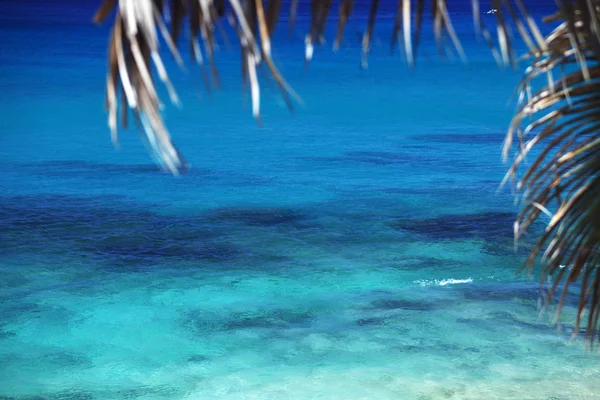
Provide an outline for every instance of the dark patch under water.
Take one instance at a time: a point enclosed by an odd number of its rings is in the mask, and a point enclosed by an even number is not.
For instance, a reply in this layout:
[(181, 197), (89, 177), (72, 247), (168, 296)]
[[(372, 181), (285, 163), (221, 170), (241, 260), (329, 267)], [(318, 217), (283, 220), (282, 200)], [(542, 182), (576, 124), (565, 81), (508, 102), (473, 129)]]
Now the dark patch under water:
[(470, 285), (456, 289), (461, 292), (466, 299), (480, 301), (506, 301), (519, 300), (529, 302), (532, 304), (536, 304), (540, 294), (539, 288), (530, 285), (525, 287), (517, 287), (506, 285), (490, 285), (486, 286)]
[(456, 160), (450, 165), (438, 157), (432, 156), (430, 152), (424, 151), (410, 151), (413, 149), (407, 148), (408, 151), (378, 151), (376, 150), (350, 151), (334, 156), (304, 156), (299, 158), (307, 161), (331, 163), (364, 164), (379, 166), (400, 166), (423, 167), (438, 167), (442, 166), (447, 167), (464, 167), (464, 161)]
[(92, 393), (84, 391), (78, 391), (70, 390), (68, 391), (60, 392), (52, 395), (48, 397), (48, 400), (91, 400), (98, 399)]
[(3, 239), (0, 248), (7, 253), (17, 253), (29, 251), (41, 252), (70, 253), (92, 256), (100, 261), (111, 263), (141, 262), (146, 263), (172, 258), (191, 259), (224, 259), (243, 252), (220, 238), (221, 234), (218, 228), (199, 221), (191, 217), (165, 216), (151, 210), (107, 196), (78, 197), (55, 195), (38, 195), (0, 198), (0, 215)]
[(25, 285), (29, 283), (30, 279), (26, 277), (22, 274), (17, 271), (2, 271), (2, 285), (6, 288), (17, 288)]
[(411, 136), (411, 139), (421, 142), (428, 143), (453, 144), (475, 145), (479, 144), (488, 145), (486, 144), (501, 146), (505, 136), (504, 134), (461, 133), (449, 132), (448, 133), (422, 134)]
[(15, 337), (16, 335), (17, 334), (13, 332), (8, 330), (2, 329), (0, 329), (0, 340)]
[(53, 160), (31, 163), (14, 163), (2, 165), (5, 169), (14, 170), (19, 173), (25, 173), (43, 178), (58, 179), (76, 179), (86, 181), (110, 181), (116, 179), (135, 179), (151, 175), (153, 179), (160, 180), (161, 176), (173, 183), (180, 182), (186, 186), (193, 182), (200, 182), (204, 185), (221, 182), (226, 182), (230, 185), (237, 186), (259, 186), (270, 185), (274, 183), (273, 179), (247, 174), (222, 170), (203, 169), (195, 167), (185, 172), (184, 177), (179, 181), (173, 181), (171, 174), (162, 170), (155, 164), (131, 164), (99, 163), (81, 160)]
[[(28, 252), (62, 254), (71, 253), (79, 257), (89, 257), (112, 266), (140, 264), (147, 265), (170, 260), (228, 261), (259, 257), (264, 249), (252, 250), (233, 243), (229, 238), (235, 231), (231, 225), (295, 230), (310, 225), (305, 214), (289, 209), (218, 209), (191, 215), (163, 215), (151, 207), (139, 205), (111, 196), (96, 196), (82, 197), (62, 195), (32, 195), (30, 196), (0, 197), (0, 251), (4, 254), (16, 254)], [(268, 258), (277, 257), (275, 253)]]
[(429, 158), (417, 153), (406, 153), (383, 151), (352, 151), (344, 153), (343, 160), (353, 162), (381, 165), (397, 165), (421, 163)]
[(382, 310), (397, 310), (422, 311), (430, 311), (436, 308), (435, 304), (431, 302), (415, 300), (399, 299), (378, 299), (370, 303), (371, 308)]
[(8, 298), (1, 298), (0, 305), (0, 313), (1, 321), (5, 321), (9, 320), (25, 315), (32, 317), (48, 311), (46, 307), (33, 303), (10, 301), (12, 299)]
[(446, 171), (455, 170), (461, 171), (478, 167), (480, 163), (473, 158), (463, 157), (461, 158), (454, 156), (451, 163), (448, 163), (445, 158), (441, 157), (430, 151), (415, 151), (409, 147), (403, 148), (398, 151), (371, 151), (367, 150), (361, 151), (351, 151), (333, 156), (304, 156), (299, 158), (305, 161), (321, 163), (362, 164), (377, 166), (404, 167), (419, 168), (427, 170), (433, 168), (442, 168)]
[(367, 318), (362, 318), (355, 320), (355, 324), (359, 326), (378, 326), (386, 324), (387, 320), (386, 318), (376, 317), (371, 317)]
[[(493, 333), (497, 332), (507, 334), (509, 328), (516, 328), (522, 330), (532, 331), (541, 334), (557, 332), (557, 326), (552, 324), (547, 320), (536, 322), (531, 322), (525, 321), (513, 313), (505, 311), (495, 311), (486, 314), (484, 318), (457, 318), (455, 322), (465, 325), (466, 329), (474, 329), (487, 331)], [(562, 332), (566, 335), (571, 335), (573, 332), (573, 325), (562, 325)], [(578, 333), (579, 338), (585, 336), (585, 329), (581, 329)], [(513, 354), (512, 358), (516, 357)]]
[(258, 227), (274, 227), (285, 226), (298, 228), (306, 226), (309, 219), (306, 215), (296, 210), (283, 208), (221, 208), (204, 213), (202, 217), (214, 223), (234, 223)]
[[(455, 289), (461, 291), (465, 299), (488, 301), (500, 301), (502, 302), (514, 300), (518, 300), (525, 304), (535, 305), (539, 301), (543, 299), (547, 296), (547, 287), (541, 290), (537, 283), (529, 283), (525, 284), (508, 284), (500, 285), (496, 284), (488, 285), (469, 285)], [(580, 283), (571, 283), (570, 290), (565, 297), (565, 305), (576, 306), (579, 300), (579, 292), (581, 285)], [(562, 286), (558, 286), (552, 299), (552, 303), (556, 304), (562, 294)]]
[[(34, 304), (26, 302), (21, 298), (29, 293), (21, 292), (3, 296), (0, 300), (0, 336), (6, 337), (10, 337), (14, 336), (10, 324), (14, 323), (18, 324), (32, 322), (46, 325), (47, 326), (63, 326), (69, 324), (74, 316), (73, 312), (64, 307), (56, 305)], [(15, 302), (15, 298), (21, 300)]]
[(272, 309), (272, 310), (240, 312), (230, 314), (225, 317), (220, 316), (208, 315), (201, 310), (187, 312), (182, 319), (182, 325), (189, 328), (197, 334), (203, 334), (208, 331), (223, 330), (258, 329), (282, 329), (294, 327), (308, 327), (318, 315), (315, 311), (308, 310), (286, 309)]
[(470, 329), (475, 328), (494, 332), (502, 328), (498, 324), (494, 324), (493, 322), (488, 319), (472, 318), (457, 318), (456, 321), (458, 323), (467, 325)]
[(390, 268), (402, 270), (413, 271), (417, 271), (429, 269), (448, 269), (460, 265), (460, 263), (454, 260), (443, 259), (431, 257), (415, 257), (407, 258), (399, 256), (397, 262), (389, 264)]
[(178, 399), (184, 396), (180, 389), (166, 385), (156, 385), (135, 387), (124, 389), (89, 391), (76, 389), (56, 392), (45, 395), (35, 396), (2, 396), (0, 391), (0, 400), (114, 400), (154, 398), (172, 398), (176, 395)]
[(309, 326), (316, 316), (314, 312), (306, 311), (300, 311), (292, 309), (278, 309), (258, 314), (252, 314), (242, 313), (232, 314), (231, 318), (222, 326), (227, 330), (263, 328), (285, 328), (293, 326)]
[(84, 354), (71, 352), (59, 352), (52, 352), (44, 354), (42, 358), (44, 362), (47, 362), (52, 365), (53, 368), (84, 368), (92, 366), (92, 361), (87, 357)]
[(489, 319), (493, 321), (500, 322), (504, 325), (509, 325), (517, 327), (524, 329), (533, 330), (540, 332), (548, 332), (556, 328), (548, 324), (540, 323), (533, 323), (524, 321), (520, 319), (512, 313), (504, 311), (495, 311), (487, 314)]
[(210, 360), (210, 357), (200, 354), (195, 354), (188, 357), (187, 361), (189, 362), (196, 363), (200, 363), (205, 362)]
[(45, 161), (26, 163), (4, 163), (0, 164), (5, 171), (13, 171), (20, 174), (26, 174), (34, 177), (34, 179), (44, 178), (51, 179), (77, 179), (87, 181), (110, 181), (123, 176), (137, 177), (151, 175), (168, 175), (155, 164), (124, 164), (98, 163), (81, 160), (49, 160)]
[(455, 214), (438, 217), (418, 219), (414, 218), (399, 218), (389, 223), (395, 229), (425, 237), (431, 240), (453, 240), (474, 239), (478, 238), (494, 242), (500, 238), (513, 238), (512, 226), (515, 219), (515, 214), (503, 212), (483, 212), (472, 214)]
[(481, 252), (487, 254), (495, 256), (508, 256), (518, 254), (524, 256), (528, 255), (528, 250), (523, 246), (518, 247), (515, 251), (514, 242), (508, 238), (499, 238), (498, 240), (493, 242), (489, 241), (485, 241), (481, 248)]
[(174, 260), (225, 261), (235, 259), (243, 256), (244, 250), (239, 247), (226, 242), (216, 243), (211, 241), (193, 242), (186, 241), (180, 242), (167, 238), (145, 238), (141, 239), (119, 238), (109, 243), (99, 243), (84, 249), (88, 252), (96, 254), (105, 260), (115, 261), (121, 264), (142, 262), (153, 263), (172, 259)]
[(147, 174), (157, 174), (161, 172), (160, 168), (154, 164), (124, 164), (98, 163), (82, 160), (53, 160), (24, 164), (18, 164), (16, 167), (27, 172), (33, 172), (41, 174), (45, 174), (80, 175), (84, 173), (91, 173), (99, 179), (106, 179), (108, 174), (122, 174), (126, 173)]

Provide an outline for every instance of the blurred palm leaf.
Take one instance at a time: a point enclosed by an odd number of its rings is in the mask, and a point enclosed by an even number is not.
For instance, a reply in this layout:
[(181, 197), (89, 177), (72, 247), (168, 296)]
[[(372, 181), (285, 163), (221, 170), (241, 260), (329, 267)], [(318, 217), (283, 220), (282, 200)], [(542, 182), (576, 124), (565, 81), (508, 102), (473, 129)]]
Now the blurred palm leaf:
[[(558, 12), (546, 19), (561, 24), (544, 37), (522, 0), (492, 0), (496, 23), (492, 34), (481, 17), (479, 0), (472, 0), (475, 33), (482, 36), (498, 64), (516, 66), (517, 60), (513, 43), (516, 32), (528, 49), (527, 58), (529, 65), (518, 89), (519, 104), (504, 146), (504, 158), (514, 157), (507, 176), (522, 193), (523, 209), (515, 225), (516, 240), (542, 214), (548, 214), (551, 221), (524, 266), (531, 270), (538, 255), (543, 255), (542, 283), (551, 277), (553, 282), (546, 298), (551, 300), (557, 288), (563, 286), (558, 309), (559, 313), (572, 283), (581, 281), (575, 331), (585, 322), (587, 339), (592, 343), (600, 325), (600, 276), (598, 244), (600, 240), (600, 96), (600, 0), (557, 0)], [(260, 87), (257, 69), (264, 64), (277, 84), (289, 108), (301, 100), (281, 75), (271, 56), (271, 39), (284, 3), (279, 0), (105, 0), (94, 17), (94, 22), (102, 22), (116, 10), (109, 47), (109, 68), (107, 80), (107, 105), (113, 141), (117, 144), (117, 119), (119, 97), (121, 102), (121, 118), (125, 126), (129, 109), (160, 165), (175, 175), (186, 168), (185, 160), (174, 145), (160, 113), (161, 105), (154, 79), (152, 65), (167, 88), (172, 101), (178, 102), (158, 50), (160, 36), (179, 64), (184, 67), (176, 46), (184, 25), (188, 27), (190, 52), (200, 66), (207, 91), (218, 86), (219, 78), (214, 59), (217, 32), (221, 32), (221, 20), (233, 25), (241, 51), (241, 72), (251, 94), (253, 115), (260, 121)], [(430, 19), (441, 56), (448, 42), (464, 60), (465, 55), (450, 18), (451, 4), (446, 0), (398, 0), (391, 44), (401, 43), (408, 64), (413, 67), (426, 17)], [(324, 43), (325, 28), (331, 14), (336, 12), (338, 25), (333, 46), (337, 50), (343, 39), (344, 30), (354, 8), (354, 0), (310, 0), (310, 26), (305, 38), (305, 62), (311, 61), (316, 47)], [(362, 39), (362, 67), (366, 66), (381, 1), (371, 0), (368, 23)], [(295, 22), (299, 0), (289, 0), (290, 30)], [(519, 170), (530, 153), (535, 160), (521, 175)], [(541, 89), (533, 90), (539, 79), (544, 79)]]
[[(506, 179), (513, 179), (522, 193), (523, 209), (515, 226), (515, 239), (520, 238), (531, 224), (545, 213), (550, 221), (525, 264), (531, 270), (538, 255), (542, 255), (543, 268), (540, 279), (542, 284), (550, 278), (552, 282), (547, 298), (551, 299), (558, 287), (562, 287), (557, 313), (558, 317), (571, 285), (580, 281), (579, 299), (574, 334), (578, 331), (583, 320), (587, 326), (585, 335), (591, 345), (598, 331), (600, 311), (600, 102), (600, 35), (599, 27), (600, 1), (559, 2), (559, 12), (545, 19), (549, 21), (562, 21), (545, 39), (545, 51), (528, 53), (530, 62), (519, 88), (521, 96), (518, 110), (511, 123), (504, 147), (504, 157), (509, 158), (513, 137), (518, 138), (518, 145)], [(519, 178), (517, 171), (530, 153), (533, 161)], [(532, 86), (537, 79), (545, 81), (535, 93)]]

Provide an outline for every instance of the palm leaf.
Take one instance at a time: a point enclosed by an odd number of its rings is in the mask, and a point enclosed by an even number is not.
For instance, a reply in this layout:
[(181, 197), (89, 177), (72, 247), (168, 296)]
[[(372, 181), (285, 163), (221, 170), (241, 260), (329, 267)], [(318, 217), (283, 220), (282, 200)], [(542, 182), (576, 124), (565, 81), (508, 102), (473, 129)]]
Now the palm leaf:
[[(533, 59), (520, 85), (522, 103), (511, 124), (505, 143), (504, 156), (508, 159), (514, 136), (519, 142), (507, 178), (517, 181), (517, 188), (523, 193), (522, 200), (524, 206), (516, 226), (516, 239), (520, 238), (531, 225), (543, 213), (549, 214), (550, 221), (523, 267), (531, 271), (537, 258), (540, 254), (543, 264), (539, 282), (552, 281), (546, 299), (551, 300), (557, 290), (561, 291), (556, 314), (558, 318), (572, 283), (581, 281), (575, 326), (573, 334), (577, 334), (582, 324), (586, 325), (585, 336), (592, 345), (598, 333), (600, 306), (600, 268), (599, 262), (600, 247), (600, 53), (598, 25), (599, 11), (597, 1), (560, 2), (560, 12), (550, 19), (565, 20), (544, 39), (543, 47), (538, 44), (529, 55)], [(534, 149), (539, 151), (533, 158), (533, 162), (519, 178), (517, 172)], [(540, 78), (548, 81), (534, 94), (532, 86)]]
[[(546, 22), (562, 22), (552, 32), (544, 37), (522, 0), (492, 0), (496, 22), (495, 34), (489, 30), (480, 15), (479, 0), (471, 0), (476, 34), (482, 36), (499, 66), (516, 65), (517, 59), (513, 42), (513, 28), (527, 47), (529, 65), (519, 87), (519, 106), (509, 129), (503, 152), (505, 159), (513, 158), (505, 180), (514, 182), (520, 193), (523, 207), (515, 227), (515, 236), (518, 240), (541, 215), (550, 215), (550, 221), (523, 267), (531, 271), (540, 255), (543, 263), (541, 282), (552, 281), (546, 300), (551, 300), (557, 290), (562, 290), (557, 309), (558, 315), (573, 282), (581, 282), (574, 333), (585, 323), (588, 342), (592, 343), (597, 334), (600, 320), (600, 165), (600, 0), (557, 0), (558, 12), (546, 18)], [(178, 102), (158, 50), (159, 37), (166, 43), (174, 57), (183, 65), (176, 46), (184, 20), (189, 19), (191, 53), (201, 68), (207, 90), (218, 85), (219, 78), (215, 60), (215, 34), (221, 18), (226, 18), (235, 29), (241, 52), (241, 68), (243, 80), (250, 89), (253, 116), (260, 121), (260, 85), (257, 70), (264, 62), (290, 108), (300, 99), (280, 73), (273, 60), (271, 39), (283, 5), (281, 0), (171, 0), (168, 8), (163, 0), (105, 0), (94, 17), (94, 22), (103, 22), (115, 9), (115, 14), (109, 47), (109, 68), (107, 80), (107, 107), (113, 140), (117, 143), (117, 115), (120, 96), (123, 118), (131, 110), (156, 158), (165, 169), (175, 174), (186, 168), (185, 161), (174, 145), (160, 113), (160, 102), (152, 71), (156, 69), (172, 100)], [(441, 57), (448, 41), (464, 61), (466, 57), (452, 24), (450, 3), (445, 0), (398, 0), (391, 46), (401, 43), (408, 64), (413, 67), (424, 26), (431, 25)], [(305, 61), (311, 61), (316, 50), (325, 43), (324, 36), (328, 16), (337, 9), (338, 24), (333, 49), (339, 49), (346, 25), (352, 14), (354, 0), (290, 0), (290, 30), (294, 25), (299, 5), (310, 2), (311, 22), (305, 40)], [(362, 42), (362, 65), (366, 67), (377, 16), (379, 0), (371, 0), (369, 18)], [(166, 8), (170, 9), (170, 31), (165, 27), (164, 12)], [(534, 162), (520, 172), (530, 154)], [(541, 89), (533, 90), (541, 79)], [(424, 18), (430, 18), (431, 24), (423, 23)], [(430, 15), (424, 12), (429, 3)]]
[[(175, 174), (186, 168), (185, 162), (173, 144), (160, 112), (161, 103), (152, 77), (154, 69), (167, 89), (172, 101), (178, 103), (177, 94), (171, 84), (159, 52), (159, 43), (161, 38), (183, 69), (183, 63), (177, 49), (184, 21), (188, 19), (190, 50), (193, 58), (200, 67), (206, 91), (219, 86), (219, 76), (215, 60), (216, 32), (220, 25), (220, 18), (227, 18), (234, 26), (242, 53), (241, 63), (244, 82), (249, 83), (254, 117), (260, 120), (260, 84), (257, 71), (258, 66), (264, 62), (279, 88), (289, 108), (301, 100), (282, 76), (271, 57), (271, 38), (280, 15), (283, 0), (171, 0), (170, 4), (162, 0), (104, 0), (93, 19), (95, 23), (101, 23), (115, 11), (109, 54), (109, 72), (107, 82), (107, 106), (109, 113), (109, 125), (115, 144), (118, 140), (117, 128), (118, 98), (121, 92), (125, 93), (122, 122), (126, 120), (124, 109), (128, 107), (141, 123), (144, 135), (160, 165)], [(311, 0), (311, 23), (306, 38), (305, 61), (311, 61), (316, 46), (323, 45), (326, 23), (332, 10), (338, 9), (338, 26), (333, 49), (339, 48), (347, 21), (351, 16), (354, 0), (340, 0), (336, 9), (333, 0)], [(399, 0), (392, 44), (401, 36), (407, 62), (412, 66), (415, 62), (415, 53), (420, 41), (426, 0), (418, 0), (414, 8), (410, 0)], [(431, 0), (431, 5), (434, 35), (440, 47), (446, 36), (450, 39), (460, 56), (465, 59), (464, 52), (453, 28), (446, 0)], [(362, 49), (362, 65), (366, 67), (377, 16), (379, 0), (371, 0), (369, 20), (363, 36)], [(498, 16), (500, 42), (505, 64), (509, 61), (509, 55), (513, 53), (508, 33), (510, 28), (500, 12)], [(477, 25), (496, 57), (495, 44), (483, 23), (479, 21)], [(294, 24), (299, 0), (290, 0), (290, 24)], [(531, 42), (525, 24), (519, 24), (519, 31), (527, 41)], [(166, 25), (165, 10), (169, 10), (170, 30)], [(520, 5), (519, 12), (527, 18), (527, 11)], [(510, 15), (517, 19), (518, 13), (510, 7)], [(478, 0), (473, 0), (474, 11), (479, 9)], [(416, 22), (412, 24), (413, 10), (416, 10)], [(529, 18), (529, 28), (535, 27), (535, 23)], [(148, 60), (144, 59), (143, 54), (150, 56)]]

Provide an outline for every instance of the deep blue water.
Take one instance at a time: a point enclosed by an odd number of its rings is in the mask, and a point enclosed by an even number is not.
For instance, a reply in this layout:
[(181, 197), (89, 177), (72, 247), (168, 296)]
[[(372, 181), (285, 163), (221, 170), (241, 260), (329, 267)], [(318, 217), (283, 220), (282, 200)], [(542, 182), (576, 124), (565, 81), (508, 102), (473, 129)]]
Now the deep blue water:
[[(0, 76), (0, 399), (503, 399), (600, 399), (600, 369), (597, 355), (584, 352), (582, 339), (569, 340), (571, 310), (567, 308), (563, 333), (557, 331), (548, 314), (539, 314), (537, 279), (515, 275), (533, 235), (516, 254), (512, 246), (512, 222), (517, 211), (510, 189), (497, 190), (506, 168), (499, 155), (515, 103), (509, 101), (521, 72), (497, 69), (485, 45), (474, 40), (468, 7), (461, 3), (453, 16), (469, 58), (469, 65), (440, 61), (430, 35), (425, 37), (416, 71), (408, 69), (399, 55), (389, 56), (390, 19), (379, 22), (368, 71), (359, 70), (360, 42), (355, 32), (365, 27), (364, 15), (350, 24), (343, 48), (335, 56), (328, 47), (318, 50), (308, 70), (302, 65), (304, 17), (290, 39), (283, 21), (275, 52), (276, 61), (306, 104), (291, 115), (266, 81), (263, 86), (263, 126), (258, 128), (240, 90), (238, 49), (222, 46), (217, 55), (223, 90), (209, 96), (203, 91), (199, 72), (189, 63), (187, 75), (179, 73), (173, 62), (166, 63), (183, 103), (182, 110), (167, 104), (164, 115), (175, 140), (192, 166), (188, 174), (176, 178), (160, 171), (152, 162), (134, 129), (123, 130), (120, 151), (112, 147), (103, 109), (107, 28), (90, 24), (96, 2), (63, 1), (58, 3), (2, 1)], [(541, 1), (536, 14), (550, 8)]]

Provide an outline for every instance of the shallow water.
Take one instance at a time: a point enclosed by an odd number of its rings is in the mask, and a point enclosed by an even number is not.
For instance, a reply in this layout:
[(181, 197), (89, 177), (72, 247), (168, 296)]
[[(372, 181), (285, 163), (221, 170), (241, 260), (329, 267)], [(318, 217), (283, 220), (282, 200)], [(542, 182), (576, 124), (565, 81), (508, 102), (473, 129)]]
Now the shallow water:
[[(391, 57), (385, 43), (374, 48), (368, 71), (359, 71), (359, 42), (350, 34), (339, 55), (320, 49), (308, 71), (302, 67), (302, 40), (280, 38), (276, 59), (307, 105), (290, 116), (274, 91), (264, 90), (264, 127), (257, 128), (239, 91), (237, 51), (223, 48), (218, 54), (224, 90), (198, 101), (199, 75), (175, 75), (175, 65), (168, 65), (184, 105), (182, 111), (167, 105), (166, 121), (193, 169), (176, 179), (154, 167), (134, 131), (123, 131), (120, 151), (113, 151), (102, 110), (106, 29), (87, 25), (91, 9), (81, 6), (73, 11), (32, 3), (3, 18), (4, 52), (1, 56), (0, 237), (0, 399), (14, 399), (600, 399), (600, 370), (597, 353), (584, 352), (581, 338), (570, 342), (569, 308), (562, 333), (538, 309), (538, 285), (534, 278), (514, 275), (527, 250), (528, 238), (517, 253), (513, 252), (511, 226), (516, 210), (509, 190), (496, 191), (505, 171), (499, 153), (514, 103), (508, 103), (519, 71), (497, 70), (485, 47), (470, 39), (469, 15), (457, 15), (471, 65), (441, 64), (429, 37), (417, 69), (409, 72), (399, 56)], [(387, 41), (390, 23), (378, 25), (381, 42)]]

